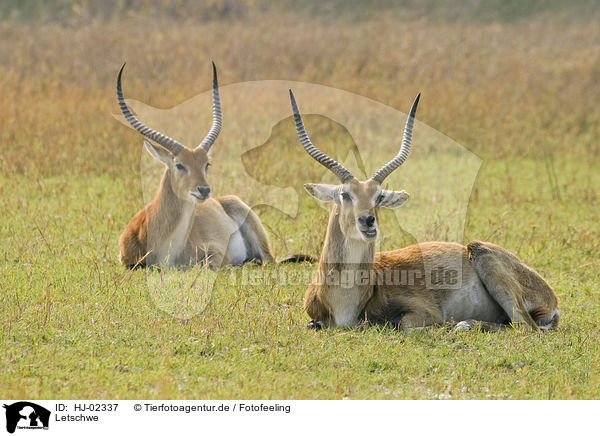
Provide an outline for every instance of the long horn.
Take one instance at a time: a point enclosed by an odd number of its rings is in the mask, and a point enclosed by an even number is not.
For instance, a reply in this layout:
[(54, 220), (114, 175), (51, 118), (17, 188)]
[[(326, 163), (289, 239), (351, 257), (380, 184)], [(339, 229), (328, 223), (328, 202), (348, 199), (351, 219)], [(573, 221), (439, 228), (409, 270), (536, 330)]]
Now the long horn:
[(218, 84), (217, 73), (215, 64), (212, 61), (213, 71), (213, 122), (210, 131), (201, 143), (197, 148), (202, 147), (208, 152), (210, 148), (213, 144), (217, 138), (221, 130), (222, 124), (222, 117), (219, 93)]
[(412, 138), (412, 133), (414, 122), (416, 112), (420, 97), (420, 92), (415, 99), (412, 105), (405, 127), (400, 150), (398, 154), (373, 175), (371, 179), (381, 184), (387, 176), (404, 163), (408, 156), (410, 151)]
[(354, 178), (350, 171), (315, 147), (310, 140), (306, 131), (292, 90), (290, 89), (289, 91), (298, 137), (304, 148), (311, 157), (334, 173), (338, 177), (343, 184)]
[(121, 81), (122, 73), (125, 66), (125, 62), (119, 72), (117, 80), (117, 96), (121, 111), (131, 126), (135, 128), (136, 130), (149, 139), (161, 145), (175, 155), (177, 155), (185, 146), (177, 141), (150, 128), (141, 123), (132, 113), (130, 109), (126, 104), (122, 90)]

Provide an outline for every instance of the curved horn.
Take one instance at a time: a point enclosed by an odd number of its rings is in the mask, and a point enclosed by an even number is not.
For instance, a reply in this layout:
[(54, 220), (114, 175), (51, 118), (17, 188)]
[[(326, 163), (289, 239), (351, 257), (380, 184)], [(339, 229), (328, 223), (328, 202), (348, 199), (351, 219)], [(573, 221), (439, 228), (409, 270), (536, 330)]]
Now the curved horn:
[(213, 122), (210, 131), (201, 143), (197, 148), (202, 147), (208, 152), (210, 148), (213, 144), (217, 138), (220, 132), (222, 125), (222, 117), (219, 93), (218, 84), (217, 73), (215, 64), (212, 61), (213, 71)]
[(385, 178), (401, 165), (402, 165), (407, 158), (409, 154), (411, 146), (413, 126), (416, 112), (420, 97), (420, 92), (413, 102), (405, 127), (400, 150), (398, 154), (373, 175), (371, 179), (381, 184)]
[(289, 91), (298, 137), (304, 148), (311, 157), (334, 173), (338, 177), (343, 184), (354, 178), (350, 171), (315, 147), (310, 140), (304, 126), (295, 98), (291, 89)]
[(130, 109), (126, 104), (122, 90), (121, 81), (122, 73), (126, 64), (124, 63), (119, 72), (117, 80), (117, 96), (120, 108), (123, 114), (132, 127), (149, 139), (161, 145), (175, 155), (177, 155), (185, 146), (177, 141), (150, 128), (141, 123), (132, 113)]

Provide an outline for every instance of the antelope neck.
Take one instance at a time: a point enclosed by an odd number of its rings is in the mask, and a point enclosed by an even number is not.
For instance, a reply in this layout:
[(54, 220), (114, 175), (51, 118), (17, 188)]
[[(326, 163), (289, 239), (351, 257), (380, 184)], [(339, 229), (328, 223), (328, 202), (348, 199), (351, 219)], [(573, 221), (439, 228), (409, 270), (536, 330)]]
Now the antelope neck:
[(346, 239), (340, 226), (338, 209), (336, 205), (330, 217), (327, 234), (320, 261), (317, 276), (320, 283), (318, 293), (319, 297), (329, 312), (331, 317), (332, 326), (347, 327), (355, 325), (359, 320), (362, 311), (373, 291), (373, 286), (369, 280), (373, 268), (374, 252), (374, 242), (368, 241), (357, 241)]
[(158, 194), (153, 201), (155, 207), (153, 221), (149, 230), (154, 234), (149, 235), (154, 242), (152, 249), (159, 257), (159, 262), (163, 262), (168, 255), (169, 264), (176, 261), (178, 257), (184, 249), (193, 221), (195, 206), (194, 202), (182, 200), (177, 197), (173, 190), (168, 169), (163, 176)]

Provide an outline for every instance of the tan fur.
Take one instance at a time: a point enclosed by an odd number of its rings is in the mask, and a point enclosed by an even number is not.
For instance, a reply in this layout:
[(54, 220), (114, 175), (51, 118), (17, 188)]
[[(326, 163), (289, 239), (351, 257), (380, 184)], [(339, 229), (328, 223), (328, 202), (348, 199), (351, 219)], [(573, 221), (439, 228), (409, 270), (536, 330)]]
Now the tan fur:
[(523, 324), (537, 330), (557, 327), (559, 317), (558, 300), (554, 291), (539, 274), (504, 249), (489, 243), (474, 241), (466, 247), (457, 243), (427, 242), (388, 252), (375, 253), (375, 241), (378, 234), (377, 213), (380, 207), (398, 208), (410, 198), (406, 192), (383, 190), (381, 185), (385, 178), (405, 162), (410, 152), (415, 114), (420, 98), (420, 94), (415, 98), (409, 114), (398, 154), (364, 182), (359, 181), (342, 165), (315, 147), (309, 138), (294, 96), (290, 89), (290, 98), (299, 141), (308, 154), (338, 177), (342, 185), (305, 184), (305, 189), (317, 200), (334, 203), (316, 276), (305, 293), (304, 308), (313, 319), (309, 326), (336, 326), (349, 327), (363, 321), (394, 325), (400, 328), (417, 328), (444, 323), (457, 323), (455, 329), (464, 330), (477, 326), (487, 330), (497, 330), (509, 322)]
[(557, 327), (559, 322), (558, 305), (558, 298), (553, 288), (534, 270), (519, 260), (516, 256), (499, 246), (488, 242), (472, 241), (467, 246), (471, 262), (482, 280), (491, 294), (502, 293), (508, 294), (515, 304), (521, 319), (532, 327), (536, 324), (545, 323), (552, 323), (551, 328)]
[[(178, 266), (187, 266), (207, 261), (211, 268), (233, 263), (227, 251), (235, 233), (240, 232), (248, 255), (239, 263), (250, 261), (273, 261), (266, 233), (255, 213), (238, 197), (231, 195), (199, 201), (189, 194), (195, 192), (197, 187), (208, 186), (206, 179), (206, 166), (209, 157), (204, 149), (198, 148), (194, 150), (184, 149), (176, 156), (171, 156), (160, 146), (154, 145), (155, 150), (163, 154), (159, 157), (167, 164), (157, 195), (145, 208), (137, 213), (129, 223), (120, 238), (120, 263), (132, 268), (145, 256), (139, 266), (161, 265)], [(182, 230), (176, 234), (183, 242), (180, 246), (175, 246), (178, 238), (173, 236), (177, 228)], [(189, 170), (185, 173), (176, 169), (177, 162), (183, 165)], [(171, 165), (169, 159), (174, 160)]]
[(270, 262), (274, 261), (271, 253), (267, 234), (259, 218), (253, 210), (236, 196), (229, 195), (218, 198), (221, 205), (228, 215), (234, 219), (238, 223), (246, 241), (248, 241), (248, 247), (252, 258), (262, 261), (263, 260)]
[[(503, 328), (507, 322), (522, 323), (532, 328), (555, 328), (558, 323), (558, 300), (554, 291), (540, 275), (506, 250), (493, 244), (475, 241), (465, 246), (456, 243), (440, 242), (426, 242), (387, 252), (374, 253), (374, 238), (363, 238), (363, 246), (355, 245), (361, 253), (350, 253), (345, 249), (349, 238), (357, 238), (356, 219), (359, 213), (376, 214), (378, 207), (374, 202), (376, 191), (372, 186), (359, 182), (347, 184), (355, 201), (351, 204), (335, 198), (317, 274), (305, 295), (304, 309), (314, 321), (326, 326), (340, 326), (335, 316), (341, 306), (353, 303), (356, 317), (352, 325), (364, 320), (374, 323), (391, 324), (400, 328), (413, 328), (457, 322), (462, 327), (494, 331)], [(325, 281), (332, 271), (349, 270), (365, 270), (376, 277), (402, 272), (412, 272), (417, 277), (411, 282), (393, 283), (373, 281), (366, 284), (356, 282), (350, 289)], [(459, 266), (460, 280), (453, 286), (433, 288), (426, 283), (426, 272), (450, 266)], [(470, 297), (472, 291), (475, 304), (481, 305), (479, 310), (487, 319), (460, 319), (451, 315), (470, 311), (459, 305), (452, 308), (451, 300), (457, 296)], [(352, 297), (345, 301), (338, 297), (345, 294)], [(315, 193), (316, 185), (311, 185), (308, 192)], [(353, 310), (344, 307), (345, 313)], [(354, 259), (354, 263), (348, 263), (349, 258)]]

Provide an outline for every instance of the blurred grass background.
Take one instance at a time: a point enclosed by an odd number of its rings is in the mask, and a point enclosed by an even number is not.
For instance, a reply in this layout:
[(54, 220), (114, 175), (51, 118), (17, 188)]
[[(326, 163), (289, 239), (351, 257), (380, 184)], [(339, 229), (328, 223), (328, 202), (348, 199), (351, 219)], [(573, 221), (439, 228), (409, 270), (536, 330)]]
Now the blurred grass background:
[[(5, 99), (0, 112), (2, 150), (0, 155), (2, 171), (51, 174), (68, 169), (120, 173), (123, 166), (134, 171), (137, 161), (135, 134), (114, 123), (109, 113), (117, 110), (114, 94), (115, 73), (123, 61), (128, 61), (127, 94), (156, 107), (170, 107), (208, 88), (203, 68), (211, 58), (219, 65), (221, 84), (250, 80), (283, 79), (318, 83), (351, 91), (402, 109), (418, 90), (434, 98), (420, 109), (420, 119), (483, 157), (513, 155), (541, 157), (545, 153), (597, 156), (599, 148), (597, 138), (600, 67), (598, 44), (600, 37), (600, 10), (593, 1), (565, 2), (472, 1), (458, 7), (446, 2), (339, 2), (285, 2), (272, 6), (260, 1), (117, 1), (95, 2), (54, 0), (46, 2), (8, 0), (0, 5), (0, 90)], [(24, 154), (23, 150), (47, 152)]]
[[(102, 2), (53, 0), (4, 0), (0, 5), (0, 237), (0, 322), (3, 354), (0, 396), (36, 397), (323, 398), (597, 398), (599, 382), (598, 289), (600, 150), (600, 8), (596, 1), (472, 1), (459, 3), (428, 1), (322, 2), (210, 1), (110, 0)], [(159, 311), (148, 297), (145, 271), (127, 274), (117, 262), (117, 238), (125, 224), (143, 204), (140, 183), (140, 136), (116, 122), (115, 76), (121, 64), (127, 60), (126, 96), (160, 108), (170, 108), (208, 89), (207, 64), (212, 58), (218, 66), (222, 85), (251, 80), (280, 79), (311, 82), (341, 88), (405, 111), (418, 90), (424, 93), (417, 118), (480, 156), (484, 161), (471, 196), (465, 239), (488, 239), (511, 249), (557, 287), (563, 313), (561, 330), (542, 336), (519, 333), (456, 336), (444, 330), (407, 334), (379, 330), (311, 332), (302, 329), (307, 320), (300, 307), (305, 285), (273, 282), (253, 287), (221, 285), (205, 316), (182, 322)], [(305, 195), (300, 204), (303, 215), (293, 222), (273, 212), (259, 211), (279, 256), (299, 249), (318, 256), (326, 226), (326, 213)], [(393, 236), (399, 232), (384, 214), (383, 230)], [(208, 128), (209, 119), (198, 122), (198, 132)], [(305, 173), (292, 175), (306, 183)]]

